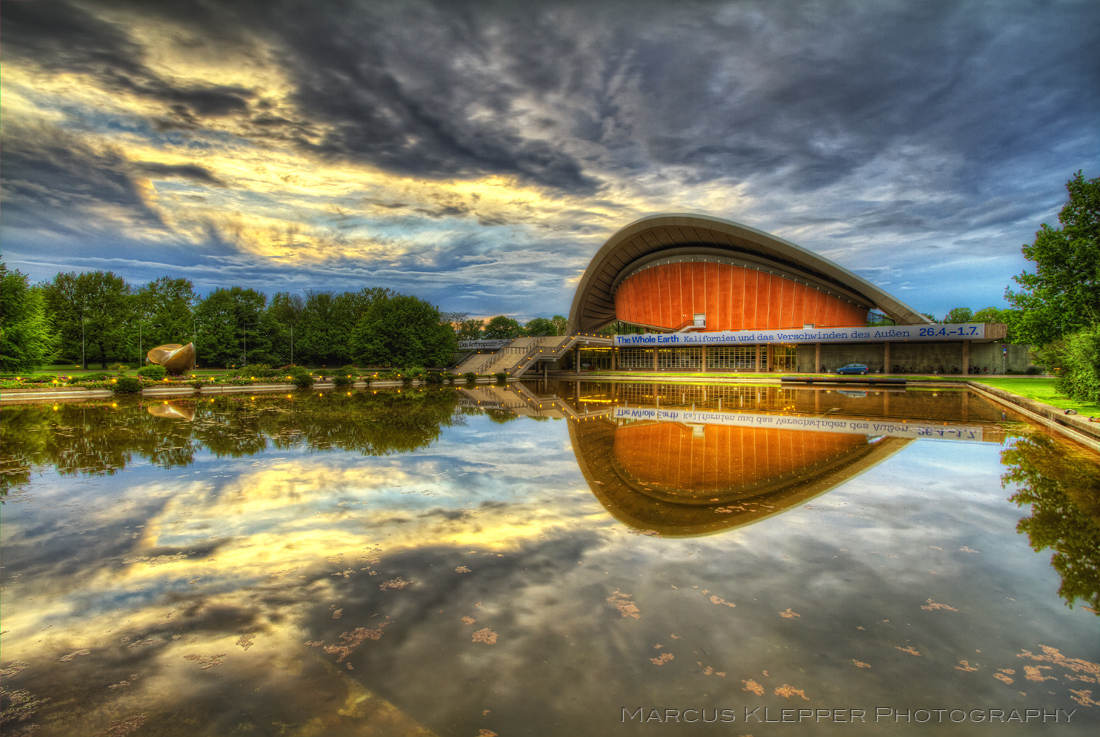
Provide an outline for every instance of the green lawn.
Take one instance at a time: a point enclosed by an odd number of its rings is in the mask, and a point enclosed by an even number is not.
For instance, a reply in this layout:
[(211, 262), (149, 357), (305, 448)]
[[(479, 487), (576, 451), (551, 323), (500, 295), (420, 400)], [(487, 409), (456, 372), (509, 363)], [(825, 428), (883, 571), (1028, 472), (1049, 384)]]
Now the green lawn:
[(1058, 395), (1054, 378), (1007, 377), (983, 377), (979, 379), (974, 379), (975, 382), (988, 385), (1037, 401), (1062, 409), (1073, 409), (1082, 415), (1091, 416), (1100, 416), (1100, 407), (1097, 403), (1081, 402)]

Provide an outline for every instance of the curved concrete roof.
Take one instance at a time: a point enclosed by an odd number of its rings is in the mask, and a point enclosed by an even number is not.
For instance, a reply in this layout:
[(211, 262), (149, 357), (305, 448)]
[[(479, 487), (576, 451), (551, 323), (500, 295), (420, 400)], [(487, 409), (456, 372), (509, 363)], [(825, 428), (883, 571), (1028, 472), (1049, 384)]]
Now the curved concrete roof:
[(705, 215), (691, 214), (657, 214), (637, 220), (616, 232), (595, 255), (583, 275), (576, 291), (569, 315), (569, 331), (596, 331), (615, 320), (614, 290), (623, 276), (643, 263), (689, 247), (703, 256), (736, 256), (742, 260), (759, 264), (761, 268), (773, 267), (778, 273), (803, 279), (839, 293), (855, 303), (877, 308), (900, 324), (929, 324), (929, 320), (914, 309), (850, 271), (799, 246), (749, 226)]

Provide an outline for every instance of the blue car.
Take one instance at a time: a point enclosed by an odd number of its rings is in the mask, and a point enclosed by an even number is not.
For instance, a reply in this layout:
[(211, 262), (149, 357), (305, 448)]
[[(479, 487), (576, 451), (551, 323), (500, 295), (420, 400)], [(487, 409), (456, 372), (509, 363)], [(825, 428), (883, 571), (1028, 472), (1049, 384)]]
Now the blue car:
[(853, 363), (844, 366), (836, 370), (836, 374), (855, 374), (866, 375), (869, 371), (868, 366), (864, 364)]

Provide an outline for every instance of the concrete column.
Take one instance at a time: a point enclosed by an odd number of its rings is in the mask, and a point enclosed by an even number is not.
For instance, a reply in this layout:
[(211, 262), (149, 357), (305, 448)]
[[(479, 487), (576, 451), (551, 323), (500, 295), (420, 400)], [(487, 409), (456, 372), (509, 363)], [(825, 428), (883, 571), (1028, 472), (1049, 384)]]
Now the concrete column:
[(617, 367), (617, 358), (618, 348), (615, 346), (613, 346), (610, 352), (610, 370), (615, 371)]
[(766, 357), (765, 371), (770, 373), (773, 369), (773, 364), (774, 356), (773, 345), (769, 343), (765, 345), (765, 359)]
[(890, 358), (890, 344), (888, 341), (884, 343), (884, 350), (883, 354), (884, 356), (883, 373), (890, 373), (891, 369)]
[(658, 349), (654, 347), (653, 352), (653, 364), (652, 368), (654, 372), (658, 371)]
[(819, 371), (821, 366), (821, 343), (819, 342), (814, 344), (815, 346), (815, 354), (814, 365), (811, 372), (815, 373)]
[(962, 364), (961, 371), (964, 376), (969, 373), (969, 363), (970, 341), (965, 339), (962, 343)]
[(704, 374), (707, 370), (707, 345), (701, 346), (702, 354), (702, 365), (701, 369)]
[(758, 344), (755, 346), (756, 350), (756, 359), (755, 372), (760, 373), (762, 369), (761, 368), (762, 359), (761, 355), (762, 345)]
[(579, 374), (581, 371), (581, 352), (580, 345), (579, 343), (574, 346), (574, 371)]

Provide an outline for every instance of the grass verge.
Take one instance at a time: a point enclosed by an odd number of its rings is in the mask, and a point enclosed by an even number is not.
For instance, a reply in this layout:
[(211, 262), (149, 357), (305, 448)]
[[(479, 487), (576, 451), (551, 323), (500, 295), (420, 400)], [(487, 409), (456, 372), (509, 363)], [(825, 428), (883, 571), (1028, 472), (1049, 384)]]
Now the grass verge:
[(1059, 394), (1056, 387), (1056, 380), (1052, 378), (993, 377), (983, 377), (979, 379), (972, 379), (977, 383), (988, 385), (1040, 402), (1062, 409), (1069, 409), (1076, 410), (1079, 414), (1089, 416), (1100, 416), (1100, 404), (1087, 402), (1081, 402), (1066, 397)]

